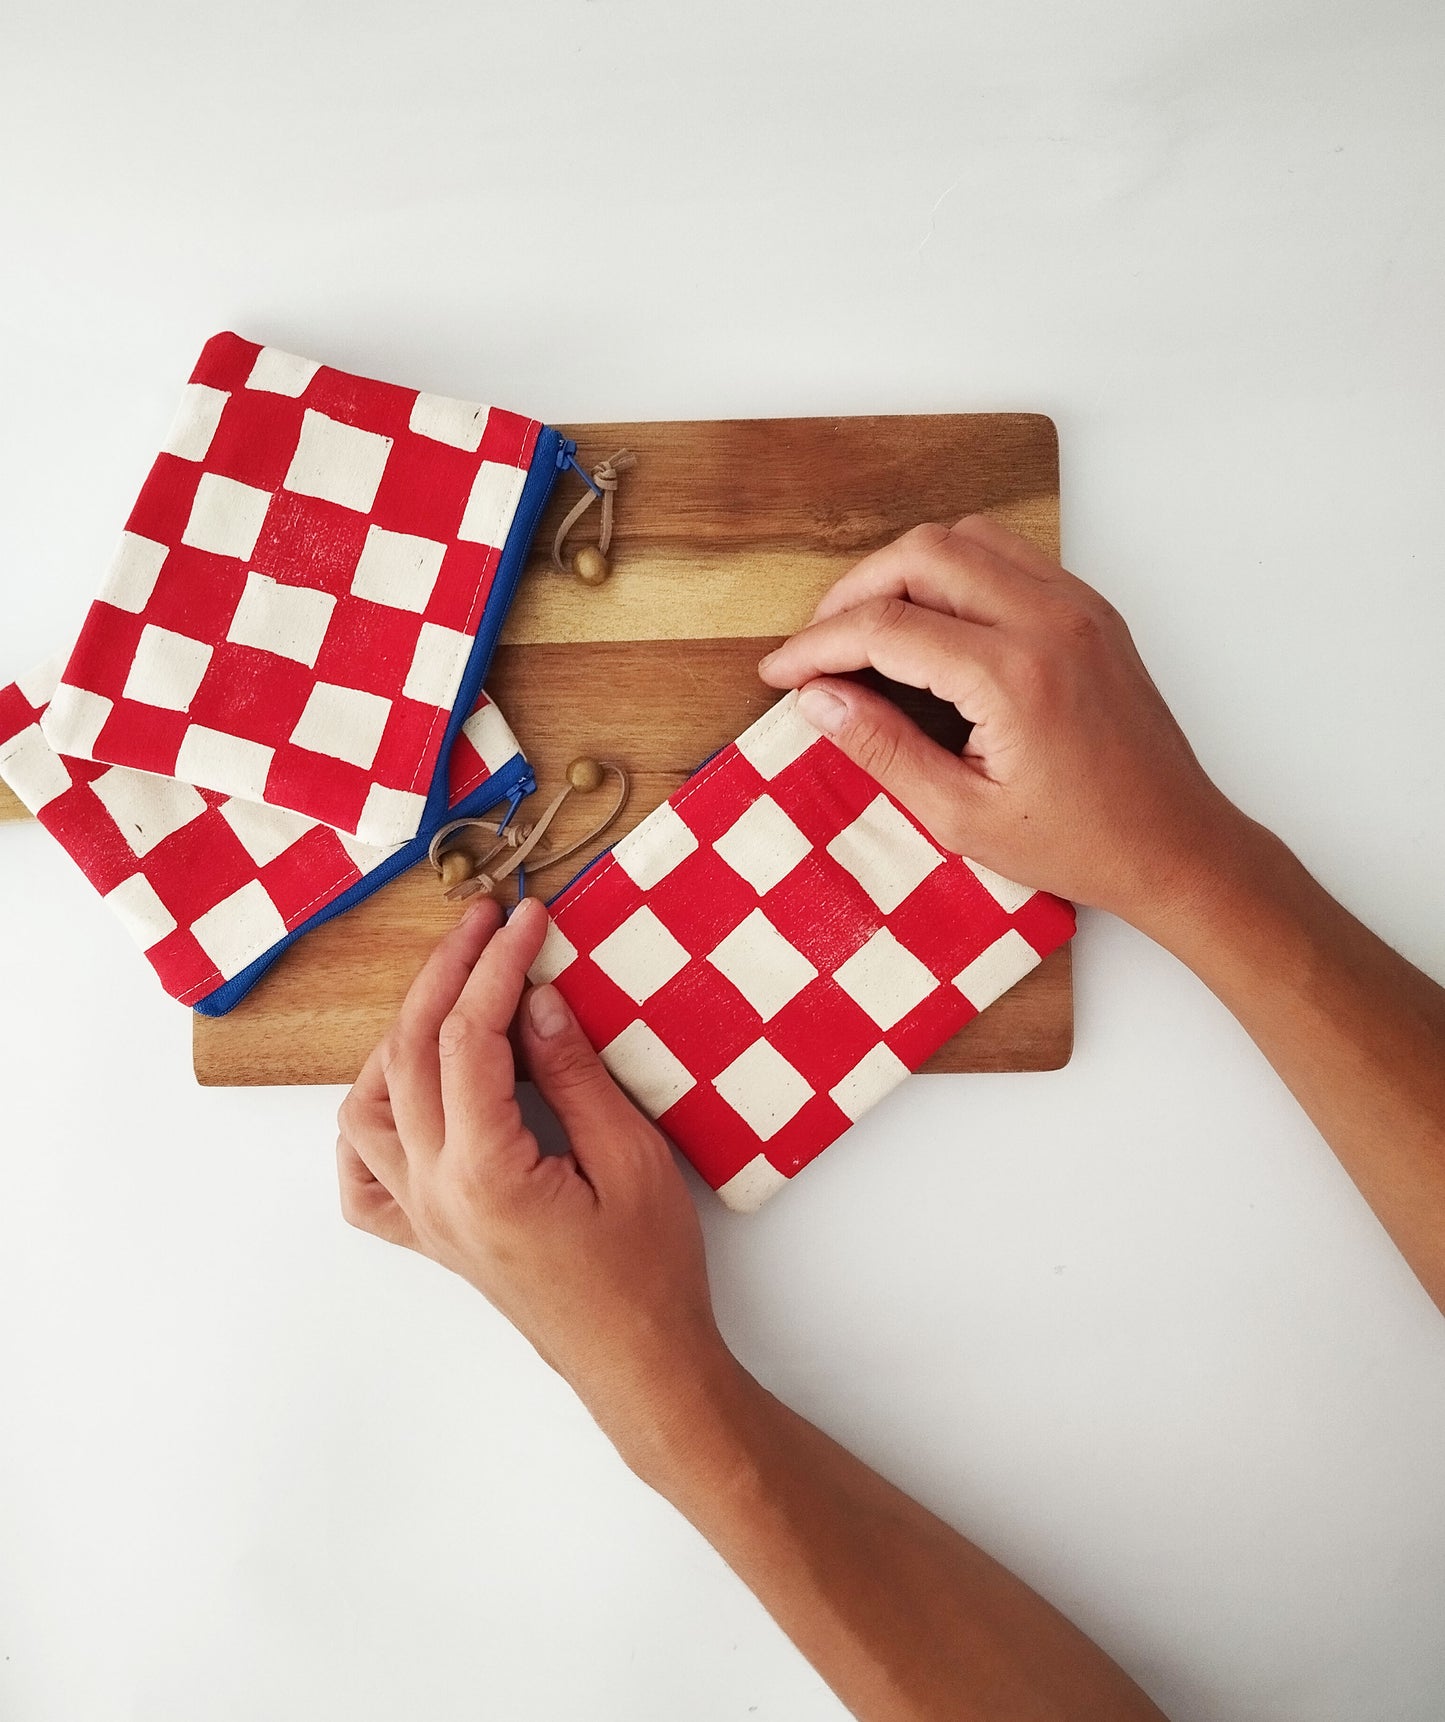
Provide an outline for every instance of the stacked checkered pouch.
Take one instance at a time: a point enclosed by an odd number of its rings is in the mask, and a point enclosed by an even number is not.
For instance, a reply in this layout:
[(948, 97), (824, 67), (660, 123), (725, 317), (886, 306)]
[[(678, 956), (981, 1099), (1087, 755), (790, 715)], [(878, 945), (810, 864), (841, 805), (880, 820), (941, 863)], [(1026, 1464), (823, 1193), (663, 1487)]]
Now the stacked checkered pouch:
[(517, 802), (535, 786), (514, 735), (480, 687), (542, 510), (573, 445), (539, 422), (501, 410), (367, 380), (223, 333), (207, 343), (131, 515), (105, 584), (68, 656), (0, 690), (0, 773), (118, 913), (172, 995), (210, 1016), (230, 1009), (295, 937), (353, 904), (416, 861), (443, 820)]

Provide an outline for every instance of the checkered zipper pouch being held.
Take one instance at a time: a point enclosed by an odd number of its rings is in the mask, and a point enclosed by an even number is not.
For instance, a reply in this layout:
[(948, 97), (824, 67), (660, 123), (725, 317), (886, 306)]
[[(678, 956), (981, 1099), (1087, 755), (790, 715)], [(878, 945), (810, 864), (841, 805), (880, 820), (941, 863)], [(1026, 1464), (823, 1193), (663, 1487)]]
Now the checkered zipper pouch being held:
[(881, 786), (800, 715), (795, 693), (782, 700), (566, 888), (551, 904), (552, 924), (530, 978), (556, 983), (616, 1080), (664, 1128), (729, 1207), (751, 1210), (782, 1186), (958, 1030), (1073, 934), (1075, 914), (1063, 900), (1015, 884), (939, 846)]

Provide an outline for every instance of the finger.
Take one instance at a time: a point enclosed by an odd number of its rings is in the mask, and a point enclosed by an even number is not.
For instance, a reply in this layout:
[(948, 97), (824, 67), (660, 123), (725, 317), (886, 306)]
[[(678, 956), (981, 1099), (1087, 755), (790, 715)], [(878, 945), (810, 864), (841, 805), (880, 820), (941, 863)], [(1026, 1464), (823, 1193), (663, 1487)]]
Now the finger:
[(995, 817), (997, 789), (975, 761), (957, 756), (930, 739), (885, 696), (850, 682), (818, 681), (809, 684), (801, 693), (798, 710), (913, 814), (941, 847), (962, 855), (988, 847), (989, 829)]
[(1065, 576), (1066, 572), (1055, 559), (1029, 539), (1011, 530), (986, 514), (974, 513), (960, 519), (951, 529), (951, 535), (957, 541), (974, 544), (1038, 581), (1049, 582)]
[(578, 1165), (596, 1191), (605, 1192), (608, 1183), (609, 1151), (633, 1154), (655, 1144), (661, 1158), (669, 1159), (660, 1136), (612, 1077), (582, 1031), (565, 999), (554, 985), (532, 988), (519, 1015), (520, 1040), (532, 1079), (564, 1129)]
[(391, 1050), (386, 1039), (374, 1048), (338, 1111), (338, 1128), (370, 1174), (397, 1198), (405, 1198), (407, 1186), (407, 1165), (405, 1149), (398, 1134), (385, 1076), (385, 1064)]
[(343, 1216), (349, 1224), (403, 1247), (415, 1248), (415, 1240), (409, 1220), (392, 1195), (373, 1175), (348, 1138), (343, 1134), (337, 1141), (337, 1162), (340, 1203)]
[(537, 1162), (537, 1144), (523, 1123), (515, 1097), (516, 1072), (508, 1032), (524, 988), (528, 968), (537, 957), (548, 926), (548, 916), (540, 902), (525, 898), (484, 950), (441, 1025), (438, 1040), (441, 1091), (448, 1143), (454, 1140), (499, 1167), (526, 1168)]
[(967, 539), (1032, 576), (1042, 588), (1042, 596), (1055, 610), (1059, 599), (1091, 609), (1109, 610), (1107, 602), (1099, 592), (1029, 540), (1011, 531), (986, 515), (974, 514), (958, 522), (952, 532), (961, 539)]
[(389, 1041), (384, 1073), (400, 1137), (408, 1153), (435, 1157), (443, 1145), (445, 1130), (438, 1038), (443, 1022), (456, 1003), (482, 954), (502, 923), (502, 908), (491, 898), (474, 902), (457, 926), (438, 943), (410, 988)]
[(1001, 553), (996, 543), (958, 529), (931, 524), (916, 528), (860, 561), (834, 584), (815, 608), (816, 621), (878, 598), (904, 598), (916, 604), (989, 627), (1025, 615), (1040, 597), (1035, 573)]
[(761, 661), (759, 675), (774, 687), (798, 687), (817, 676), (845, 673), (870, 665), (892, 680), (932, 692), (955, 703), (971, 721), (982, 722), (996, 699), (997, 671), (1005, 650), (995, 630), (892, 598), (878, 598), (809, 625)]

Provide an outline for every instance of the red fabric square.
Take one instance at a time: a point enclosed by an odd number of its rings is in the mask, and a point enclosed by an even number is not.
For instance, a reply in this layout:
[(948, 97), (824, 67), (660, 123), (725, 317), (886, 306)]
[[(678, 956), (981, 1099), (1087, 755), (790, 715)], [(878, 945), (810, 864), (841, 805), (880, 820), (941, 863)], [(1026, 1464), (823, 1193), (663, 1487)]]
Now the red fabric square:
[(491, 592), (501, 553), (493, 547), (467, 543), (448, 544), (439, 579), (423, 614), (425, 620), (464, 633), (474, 634), (478, 629)]
[(205, 467), (270, 493), (281, 489), (299, 436), (305, 405), (301, 400), (257, 390), (248, 392), (246, 413), (224, 411), (205, 456)]
[(431, 750), (434, 740), (447, 721), (446, 714), (437, 708), (404, 698), (397, 698), (392, 705), (373, 768), (374, 773), (383, 781), (391, 782), (409, 793), (424, 793), (427, 786), (424, 778), (406, 779), (406, 770)]
[(369, 528), (369, 519), (327, 500), (283, 491), (274, 494), (248, 565), (283, 583), (317, 589), (341, 598), (348, 594)]
[(147, 949), (145, 953), (166, 991), (183, 1002), (192, 1003), (220, 984), (223, 978), (189, 929), (179, 926), (161, 940)]
[(262, 348), (260, 344), (248, 341), (233, 333), (225, 332), (212, 337), (204, 347), (191, 376), (191, 380), (228, 392), (244, 388)]
[(494, 406), (488, 413), (479, 453), (482, 459), (506, 465), (523, 466), (529, 461), (536, 434), (535, 422), (515, 413)]
[(398, 439), (386, 466), (371, 512), (374, 523), (389, 530), (404, 532), (450, 544), (455, 541), (478, 468), (478, 455), (440, 443), (407, 435)]
[(191, 511), (202, 470), (199, 465), (162, 452), (158, 455), (127, 521), (127, 530), (168, 546), (179, 544)]
[(261, 868), (259, 876), (289, 929), (301, 924), (339, 889), (347, 888), (361, 877), (360, 871), (328, 829), (317, 826)]
[(362, 377), (322, 364), (304, 392), (304, 405), (343, 423), (356, 424), (400, 442), (411, 437), (408, 420), (418, 392), (388, 383)]
[(759, 905), (756, 891), (717, 855), (710, 845), (703, 845), (654, 886), (648, 896), (648, 903), (693, 955), (705, 955)]
[(637, 1016), (635, 1003), (599, 968), (585, 956), (572, 966), (558, 986), (570, 1003), (585, 1034), (598, 1049), (608, 1046)]
[[(772, 786), (763, 780), (734, 744), (730, 744), (702, 766), (670, 799), (675, 810), (683, 821), (703, 843), (711, 844), (732, 826), (743, 810)], [(714, 785), (720, 780), (726, 787), (726, 793), (718, 793)]]
[(67, 669), (69, 684), (119, 701), (145, 624), (141, 618), (99, 601), (91, 606)]
[(943, 981), (949, 981), (1011, 926), (1010, 918), (961, 860), (953, 856), (924, 880), (915, 891), (887, 917), (890, 930)]
[(129, 766), (164, 776), (172, 773), (189, 720), (185, 714), (119, 699), (101, 729), (96, 750), (104, 752), (109, 762)]
[[(148, 623), (205, 642), (224, 640), (246, 583), (246, 570), (236, 559), (220, 557), (181, 544), (169, 549), (143, 616), (131, 617), (137, 632)], [(112, 648), (122, 633), (114, 615), (107, 615), (107, 639)]]
[(332, 622), (314, 667), (314, 679), (347, 686), (393, 698), (399, 697), (408, 677), (422, 624), (418, 614), (354, 598)]
[(277, 747), (267, 779), (267, 799), (274, 805), (290, 807), (295, 800), (306, 799), (312, 809), (309, 815), (343, 831), (355, 831), (372, 781), (368, 771), (349, 762), (310, 752), (288, 742)]
[(740, 997), (715, 967), (704, 960), (694, 960), (646, 1002), (646, 1019), (665, 1039), (665, 1043), (696, 1077), (711, 1079), (755, 1041), (765, 1028), (761, 1016)]
[(307, 667), (273, 653), (227, 642), (217, 647), (208, 673), (191, 705), (190, 715), (176, 714), (183, 725), (189, 721), (268, 746), (279, 746), (287, 742), (304, 708), (315, 679)]
[(839, 987), (830, 970), (824, 968), (818, 980), (787, 1005), (766, 1025), (767, 1040), (795, 1067), (805, 1071), (816, 1090), (826, 1093), (853, 1070), (880, 1038), (877, 1024)]
[(808, 957), (820, 973), (832, 973), (885, 923), (881, 912), (856, 882), (841, 873), (821, 850), (815, 848), (767, 895), (768, 916)]
[(106, 894), (137, 871), (137, 857), (89, 787), (78, 787), (45, 807), (39, 816), (43, 825), (72, 855), (87, 878), (99, 893)]
[(180, 924), (188, 926), (255, 876), (254, 863), (220, 814), (211, 809), (168, 837), (144, 858), (144, 874), (156, 893)]
[[(709, 1083), (699, 1082), (660, 1115), (658, 1122), (683, 1152), (710, 1187), (717, 1190), (739, 1169), (742, 1137), (747, 1128)], [(747, 1133), (756, 1152), (763, 1152), (765, 1147)]]

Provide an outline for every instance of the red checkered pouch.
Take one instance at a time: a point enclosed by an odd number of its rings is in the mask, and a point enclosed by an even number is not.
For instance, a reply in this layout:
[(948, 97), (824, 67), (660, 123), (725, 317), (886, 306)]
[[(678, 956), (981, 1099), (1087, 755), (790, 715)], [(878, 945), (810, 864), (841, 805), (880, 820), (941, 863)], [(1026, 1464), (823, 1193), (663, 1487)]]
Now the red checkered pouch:
[(408, 841), (447, 808), (446, 755), (475, 699), (543, 506), (573, 446), (534, 418), (359, 377), (224, 333), (207, 342), (43, 719), (45, 737), (58, 756), (136, 769), (320, 820), (375, 847)]
[(293, 939), (415, 863), (444, 819), (516, 803), (535, 786), (528, 764), (481, 684), (545, 504), (575, 445), (533, 418), (362, 378), (224, 333), (207, 342), (128, 522), (106, 580), (60, 673), (42, 671), (0, 691), (0, 773), (64, 846), (137, 938), (170, 993), (208, 1015), (229, 1010)]
[[(43, 732), (43, 717), (60, 669), (57, 663), (0, 690), (0, 775), (70, 855), (149, 959), (168, 993), (206, 1015), (219, 1015), (232, 1007), (297, 937), (370, 894), (417, 860), (426, 848), (425, 837), (390, 849), (375, 847), (302, 815), (124, 766), (108, 766), (55, 753)], [(478, 814), (504, 803), (509, 814), (534, 786), (532, 773), (499, 709), (481, 693), (447, 757), (449, 813)]]
[(556, 983), (615, 1079), (673, 1139), (729, 1207), (745, 1211), (759, 1206), (964, 1025), (1074, 933), (1074, 914), (1068, 902), (1019, 886), (939, 846), (881, 786), (801, 716), (790, 693), (552, 900), (552, 924), (530, 978)]

